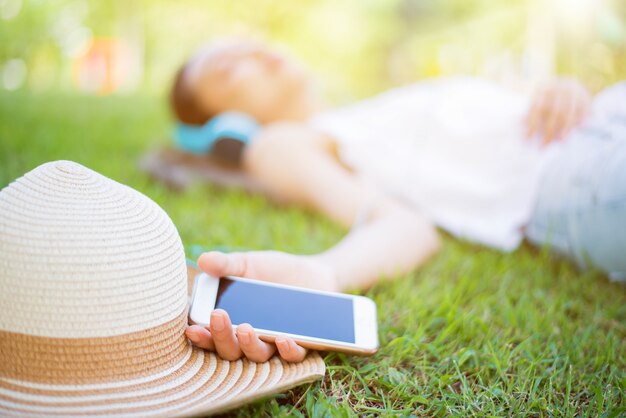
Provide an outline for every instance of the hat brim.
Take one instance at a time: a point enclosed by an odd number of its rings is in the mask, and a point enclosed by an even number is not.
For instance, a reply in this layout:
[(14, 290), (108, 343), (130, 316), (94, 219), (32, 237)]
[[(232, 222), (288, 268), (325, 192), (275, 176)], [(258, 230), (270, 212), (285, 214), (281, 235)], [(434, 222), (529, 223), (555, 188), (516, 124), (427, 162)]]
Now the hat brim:
[(74, 416), (91, 415), (114, 416), (187, 416), (218, 413), (319, 378), (324, 375), (324, 363), (319, 354), (312, 352), (302, 363), (287, 363), (276, 357), (265, 363), (255, 363), (244, 360), (232, 362), (219, 359), (215, 354), (190, 346), (184, 361), (167, 370), (137, 379), (111, 383), (84, 385), (60, 385), (26, 382), (9, 379), (0, 379), (0, 410), (5, 414), (16, 416)]

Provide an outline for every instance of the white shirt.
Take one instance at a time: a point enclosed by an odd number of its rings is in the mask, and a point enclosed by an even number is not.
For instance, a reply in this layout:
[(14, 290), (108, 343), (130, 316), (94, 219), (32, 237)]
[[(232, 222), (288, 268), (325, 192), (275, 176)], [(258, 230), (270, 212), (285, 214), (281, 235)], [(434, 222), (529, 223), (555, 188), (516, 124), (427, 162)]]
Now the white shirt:
[(555, 147), (541, 148), (537, 142), (525, 140), (524, 123), (529, 104), (528, 97), (485, 80), (468, 77), (454, 77), (429, 80), (393, 90), (349, 106), (317, 115), (309, 122), (314, 128), (337, 140), (341, 160), (360, 176), (419, 209), (441, 227), (456, 236), (509, 251), (515, 249), (523, 238), (523, 227), (531, 216), (541, 170)]

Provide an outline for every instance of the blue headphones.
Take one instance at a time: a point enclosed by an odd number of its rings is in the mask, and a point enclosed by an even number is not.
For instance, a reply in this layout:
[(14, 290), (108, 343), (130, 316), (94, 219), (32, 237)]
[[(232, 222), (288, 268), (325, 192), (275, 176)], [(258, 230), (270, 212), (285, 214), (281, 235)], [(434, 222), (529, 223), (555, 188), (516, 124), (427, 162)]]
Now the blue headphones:
[(238, 164), (244, 148), (255, 134), (260, 130), (260, 126), (255, 119), (246, 114), (232, 111), (222, 113), (212, 118), (205, 125), (192, 125), (181, 123), (177, 123), (175, 134), (175, 142), (178, 148), (194, 154), (206, 154), (210, 153), (232, 163)]

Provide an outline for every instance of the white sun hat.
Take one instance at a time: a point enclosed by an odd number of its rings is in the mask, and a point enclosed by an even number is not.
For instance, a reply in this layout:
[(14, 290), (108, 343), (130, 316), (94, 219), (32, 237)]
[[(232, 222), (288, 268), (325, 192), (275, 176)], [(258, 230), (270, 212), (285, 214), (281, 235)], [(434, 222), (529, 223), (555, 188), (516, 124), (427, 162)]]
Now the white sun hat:
[(175, 226), (159, 206), (142, 194), (73, 162), (56, 160), (38, 167), (0, 191), (0, 416), (181, 416), (214, 414), (322, 377), (326, 368), (318, 353), (310, 353), (303, 363), (289, 364), (276, 357), (262, 364), (242, 360), (230, 362), (190, 345), (183, 333), (187, 325), (187, 271), (183, 247)]

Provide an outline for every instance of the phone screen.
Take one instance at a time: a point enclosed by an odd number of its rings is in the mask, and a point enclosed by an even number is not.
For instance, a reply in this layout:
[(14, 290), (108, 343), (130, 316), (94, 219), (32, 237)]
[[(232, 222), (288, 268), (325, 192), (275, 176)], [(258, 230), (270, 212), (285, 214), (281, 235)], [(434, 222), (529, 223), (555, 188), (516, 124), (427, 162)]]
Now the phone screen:
[(353, 300), (349, 298), (337, 297), (233, 280), (224, 277), (220, 279), (215, 308), (225, 309), (234, 324), (249, 323), (255, 328), (279, 332), (313, 337), (350, 343), (355, 343)]

